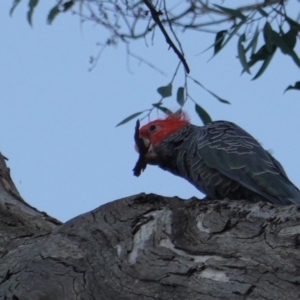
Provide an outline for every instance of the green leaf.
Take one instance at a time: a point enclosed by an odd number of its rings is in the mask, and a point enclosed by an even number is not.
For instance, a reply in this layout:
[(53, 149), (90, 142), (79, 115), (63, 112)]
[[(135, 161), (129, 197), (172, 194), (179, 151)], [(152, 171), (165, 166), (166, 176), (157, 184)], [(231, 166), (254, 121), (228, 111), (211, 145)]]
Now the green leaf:
[[(205, 52), (211, 48), (214, 47), (215, 49), (214, 53), (211, 59), (218, 53), (221, 49), (222, 48), (226, 47), (225, 46), (237, 32), (240, 28), (245, 22), (246, 21), (241, 21), (241, 22), (234, 26), (232, 31), (230, 33), (228, 37), (224, 43), (223, 42), (222, 40), (222, 42), (223, 44), (218, 46), (218, 47), (220, 46), (221, 47), (217, 52), (216, 49), (216, 43), (215, 43), (200, 53), (201, 54)], [(228, 31), (227, 32), (228, 34)]]
[(273, 30), (269, 22), (266, 22), (266, 23), (263, 29), (263, 34), (265, 42), (266, 49), (271, 53), (274, 45), (274, 43), (271, 37), (272, 35)]
[(172, 95), (172, 83), (168, 84), (167, 86), (163, 86), (158, 88), (157, 91), (162, 97), (163, 98), (164, 98), (168, 97)]
[(179, 87), (177, 91), (177, 103), (182, 107), (184, 105), (185, 101), (184, 93), (184, 89), (183, 87)]
[(238, 56), (243, 67), (245, 71), (246, 71), (250, 74), (251, 74), (249, 68), (246, 57), (245, 50), (242, 43), (245, 42), (245, 34), (242, 34), (239, 39), (238, 44)]
[(138, 116), (144, 112), (145, 111), (140, 111), (142, 112), (138, 112), (131, 115), (126, 118), (116, 125), (116, 127), (117, 127), (126, 123), (130, 121)]
[(229, 101), (222, 98), (213, 92), (203, 87), (205, 90), (219, 101), (222, 103), (226, 104), (230, 104), (230, 103)]
[(252, 53), (252, 56), (255, 51), (257, 46), (259, 34), (258, 26), (256, 30), (256, 31), (252, 39), (248, 45), (245, 50), (245, 52), (248, 52), (251, 48), (251, 55)]
[(227, 31), (228, 30), (222, 30), (218, 32), (217, 33), (215, 38), (214, 49), (214, 55), (219, 52), (222, 48), (222, 44), (226, 35)]
[(233, 17), (238, 18), (242, 20), (246, 20), (247, 19), (246, 16), (241, 13), (241, 11), (225, 7), (217, 5), (213, 5), (215, 6), (219, 8), (219, 9)]
[(59, 10), (59, 6), (58, 8), (59, 5), (57, 5), (53, 7), (50, 11), (48, 15), (47, 20), (48, 24), (50, 24), (51, 25), (56, 16), (62, 11)]
[(284, 93), (289, 90), (294, 90), (292, 89), (296, 90), (300, 90), (300, 81), (297, 82), (293, 85), (295, 86), (290, 85), (285, 89)]
[(212, 122), (212, 120), (208, 113), (200, 106), (197, 104), (195, 104), (195, 110), (200, 118), (204, 124), (208, 124), (208, 123)]
[(159, 103), (156, 103), (152, 104), (153, 106), (167, 115), (171, 115), (172, 113), (172, 111), (165, 107), (161, 106), (162, 105), (160, 101)]
[[(217, 38), (216, 36), (215, 41), (215, 42), (207, 48), (203, 50), (203, 51), (196, 55), (204, 54), (203, 53), (214, 47), (215, 49)], [(226, 31), (224, 30), (223, 30), (224, 32)], [(221, 30), (220, 32), (222, 32)]]
[(70, 1), (69, 1), (63, 4), (63, 11), (65, 12), (71, 8), (71, 7), (76, 3), (72, 0)]
[(269, 37), (274, 44), (279, 47), (282, 52), (283, 53), (288, 55), (291, 56), (291, 57), (297, 65), (299, 68), (300, 66), (300, 60), (294, 50), (287, 45), (282, 35), (281, 37), (276, 31), (272, 30), (268, 33), (269, 35)]
[(10, 15), (11, 17), (13, 13), (18, 4), (22, 1), (20, 0), (14, 0), (14, 2), (10, 11)]
[(296, 21), (292, 19), (287, 16), (285, 16), (286, 20), (289, 24), (290, 27), (293, 28), (291, 27), (295, 28), (299, 33), (300, 29), (300, 24)]
[(272, 54), (270, 54), (264, 61), (261, 67), (257, 73), (252, 79), (253, 80), (254, 80), (261, 76), (266, 69), (270, 62), (273, 57), (274, 53)]
[(226, 104), (230, 104), (230, 102), (220, 97), (211, 91), (206, 88), (205, 86), (195, 79), (189, 76), (190, 79), (192, 80), (206, 91), (214, 97), (219, 101)]
[(290, 50), (293, 50), (296, 45), (297, 39), (298, 31), (291, 27), (289, 31), (282, 35), (283, 42), (284, 41)]
[(263, 45), (257, 52), (252, 55), (250, 60), (248, 64), (249, 66), (250, 67), (251, 67), (259, 61), (263, 60), (264, 61), (268, 59), (270, 55), (272, 56), (275, 52), (277, 47), (274, 45), (273, 44), (272, 52), (269, 52), (267, 49), (266, 45)]
[(229, 35), (225, 42), (224, 43), (222, 47), (224, 48), (225, 46), (238, 31), (240, 28), (245, 22), (246, 21), (241, 21), (241, 22), (235, 25), (233, 30), (232, 31)]
[(171, 115), (172, 113), (172, 111), (165, 107), (161, 106), (160, 106), (156, 108), (160, 110), (167, 115)]
[(29, 0), (29, 9), (27, 15), (27, 19), (29, 24), (32, 26), (32, 17), (34, 10), (37, 5), (39, 1), (40, 0)]

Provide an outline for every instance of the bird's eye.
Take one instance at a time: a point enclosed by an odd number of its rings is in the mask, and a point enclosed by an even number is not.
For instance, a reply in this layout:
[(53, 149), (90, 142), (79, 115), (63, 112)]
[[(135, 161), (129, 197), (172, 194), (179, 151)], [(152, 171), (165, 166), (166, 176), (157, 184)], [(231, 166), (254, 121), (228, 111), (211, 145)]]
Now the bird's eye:
[(149, 132), (152, 132), (156, 130), (156, 125), (151, 125), (149, 128)]

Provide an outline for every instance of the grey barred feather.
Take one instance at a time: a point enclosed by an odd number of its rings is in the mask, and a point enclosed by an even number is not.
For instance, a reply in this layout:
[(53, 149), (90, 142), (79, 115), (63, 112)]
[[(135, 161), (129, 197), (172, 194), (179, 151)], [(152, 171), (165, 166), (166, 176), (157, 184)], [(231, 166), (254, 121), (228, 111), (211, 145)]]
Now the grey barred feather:
[(222, 199), (226, 198), (235, 199), (247, 199), (253, 201), (267, 201), (272, 203), (281, 205), (294, 204), (300, 204), (300, 193), (298, 189), (288, 178), (281, 164), (267, 151), (249, 134), (238, 126), (232, 123), (224, 121), (216, 121), (202, 127), (189, 124), (168, 137), (160, 144), (154, 146), (154, 150), (157, 155), (157, 163), (161, 168), (186, 179), (202, 192), (212, 199)]

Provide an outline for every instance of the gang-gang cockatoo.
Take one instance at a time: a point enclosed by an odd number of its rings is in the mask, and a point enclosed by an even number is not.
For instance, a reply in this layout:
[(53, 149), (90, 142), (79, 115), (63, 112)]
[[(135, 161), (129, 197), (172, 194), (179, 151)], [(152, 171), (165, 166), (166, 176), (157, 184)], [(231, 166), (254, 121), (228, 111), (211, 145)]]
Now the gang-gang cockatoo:
[(300, 204), (300, 191), (289, 179), (280, 163), (267, 151), (247, 132), (235, 124), (227, 121), (215, 121), (203, 126), (191, 125), (187, 113), (174, 114), (162, 119), (153, 120), (138, 130), (139, 140), (143, 140), (144, 153), (141, 153), (141, 144), (135, 146), (142, 156), (145, 162), (143, 169), (149, 164), (155, 165), (187, 180), (210, 199), (221, 199), (228, 198), (234, 200), (243, 199), (253, 201), (265, 201), (280, 205)]

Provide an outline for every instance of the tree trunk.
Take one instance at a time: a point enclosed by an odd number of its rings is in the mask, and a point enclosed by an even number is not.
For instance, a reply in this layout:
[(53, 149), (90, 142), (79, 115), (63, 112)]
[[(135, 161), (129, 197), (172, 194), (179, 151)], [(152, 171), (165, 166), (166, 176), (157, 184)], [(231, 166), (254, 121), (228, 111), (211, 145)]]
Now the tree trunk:
[(63, 224), (56, 220), (26, 204), (17, 191), (11, 179), (3, 158), (0, 153), (0, 251), (1, 256), (0, 273), (0, 300), (56, 300), (74, 299), (95, 300), (186, 299), (249, 299), (300, 299), (300, 258), (299, 254), (300, 236), (300, 212), (297, 206), (277, 207), (268, 203), (250, 203), (246, 201), (200, 201), (196, 198), (187, 201), (150, 194), (141, 194), (121, 199), (104, 205), (90, 212), (79, 216)]

